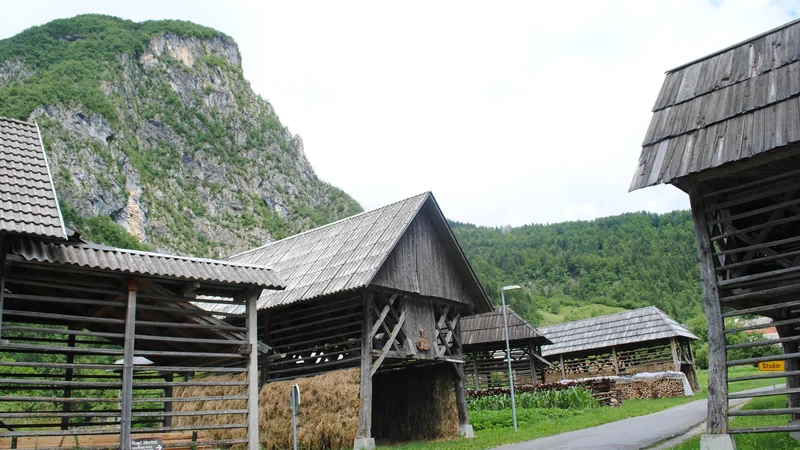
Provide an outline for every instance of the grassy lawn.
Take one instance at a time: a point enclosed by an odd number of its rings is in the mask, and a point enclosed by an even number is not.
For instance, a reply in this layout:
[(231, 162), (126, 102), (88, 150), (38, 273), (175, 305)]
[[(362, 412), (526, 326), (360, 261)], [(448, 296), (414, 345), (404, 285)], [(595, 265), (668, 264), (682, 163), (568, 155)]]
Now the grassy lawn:
[[(767, 433), (743, 435), (735, 435), (736, 446), (738, 450), (760, 450), (764, 449), (781, 450), (796, 449), (800, 447), (799, 443), (785, 433)], [(789, 419), (788, 414), (778, 416), (736, 417), (731, 418), (729, 425), (733, 428), (763, 426), (786, 425)], [(786, 395), (781, 396), (756, 398), (746, 404), (742, 409), (750, 410), (757, 409), (770, 409), (786, 407)], [(696, 450), (700, 448), (700, 437), (698, 436), (672, 448), (675, 450)]]
[[(390, 446), (380, 446), (379, 449), (409, 450), (488, 449), (504, 444), (515, 443), (595, 426), (627, 418), (653, 413), (675, 406), (707, 397), (707, 388), (708, 372), (701, 369), (698, 373), (698, 379), (702, 389), (694, 397), (645, 400), (627, 400), (623, 406), (617, 408), (605, 407), (582, 410), (535, 409), (518, 409), (518, 432), (514, 433), (512, 424), (511, 411), (470, 411), (470, 421), (475, 429), (476, 438), (429, 442), (420, 442)], [(734, 392), (771, 385), (772, 380), (754, 380), (732, 383), (729, 391)], [(751, 367), (737, 367), (729, 370), (729, 377), (758, 373), (758, 369)], [(697, 446), (688, 448), (699, 448), (699, 439)]]
[(379, 449), (427, 450), (462, 449), (470, 449), (475, 450), (492, 448), (499, 445), (524, 441), (594, 426), (627, 418), (653, 413), (694, 400), (690, 398), (671, 398), (648, 400), (629, 400), (619, 408), (603, 407), (581, 410), (537, 409), (518, 409), (518, 432), (514, 434), (512, 422), (511, 411), (478, 411), (470, 412), (470, 420), (475, 428), (476, 439), (461, 439), (437, 442), (421, 442), (392, 446), (380, 446)]

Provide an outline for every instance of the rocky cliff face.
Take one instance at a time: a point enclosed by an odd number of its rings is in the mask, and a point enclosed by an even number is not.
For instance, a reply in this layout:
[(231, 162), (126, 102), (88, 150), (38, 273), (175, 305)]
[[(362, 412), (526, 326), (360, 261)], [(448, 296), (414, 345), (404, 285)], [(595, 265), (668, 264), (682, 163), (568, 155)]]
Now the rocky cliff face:
[[(242, 73), (239, 49), (231, 38), (209, 29), (182, 22), (148, 22), (140, 24), (102, 16), (78, 16), (31, 29), (0, 43), (0, 114), (36, 121), (41, 127), (58, 194), (66, 208), (83, 217), (108, 216), (151, 248), (201, 255), (226, 255), (360, 212), (360, 206), (346, 194), (318, 179), (304, 153), (302, 140), (281, 124), (272, 106), (253, 92)], [(47, 51), (47, 46), (56, 46), (43, 63), (36, 49)], [(41, 93), (42, 101), (20, 101), (33, 93)], [(104, 33), (114, 33), (112, 44)], [(128, 30), (131, 37), (122, 35), (119, 29)]]

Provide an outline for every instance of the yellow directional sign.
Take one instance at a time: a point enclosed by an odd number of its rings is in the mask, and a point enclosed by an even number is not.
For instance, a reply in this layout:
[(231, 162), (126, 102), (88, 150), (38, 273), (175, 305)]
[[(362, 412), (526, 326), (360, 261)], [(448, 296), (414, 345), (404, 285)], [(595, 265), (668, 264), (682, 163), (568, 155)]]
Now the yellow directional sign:
[(784, 361), (768, 361), (766, 362), (759, 362), (759, 371), (785, 371), (784, 365)]

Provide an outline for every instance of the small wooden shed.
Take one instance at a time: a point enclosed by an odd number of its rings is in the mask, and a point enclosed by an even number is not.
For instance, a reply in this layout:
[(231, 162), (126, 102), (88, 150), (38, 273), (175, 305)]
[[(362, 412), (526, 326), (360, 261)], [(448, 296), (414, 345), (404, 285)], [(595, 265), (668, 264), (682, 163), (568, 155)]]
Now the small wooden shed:
[(554, 364), (545, 375), (546, 383), (562, 380), (615, 375), (629, 375), (645, 372), (679, 371), (684, 373), (695, 390), (699, 389), (693, 355), (690, 342), (699, 338), (657, 308), (652, 306), (634, 310), (540, 328), (541, 332), (547, 335), (554, 343), (543, 347), (542, 355)]
[[(258, 450), (257, 354), (267, 349), (256, 341), (256, 300), (263, 289), (281, 289), (284, 283), (269, 269), (235, 263), (113, 248), (85, 243), (64, 226), (37, 125), (0, 118), (0, 353), (0, 448), (54, 448), (66, 445), (84, 448), (118, 448), (130, 450), (134, 438), (161, 439), (162, 445), (190, 447), (245, 445), (251, 450)], [(191, 379), (196, 371), (240, 375), (238, 380), (214, 383), (228, 388), (237, 408), (221, 410), (208, 405), (220, 398), (202, 395), (193, 397), (173, 395), (173, 390), (196, 388), (209, 383)], [(245, 325), (233, 326), (190, 303), (199, 295), (219, 304), (243, 306)], [(207, 430), (236, 429), (240, 438), (212, 442), (204, 437)], [(182, 425), (183, 419), (200, 415), (214, 418), (204, 427)]]
[[(459, 426), (464, 434), (469, 432), (463, 377), (463, 349), (460, 335), (461, 317), (491, 310), (491, 306), (432, 194), (427, 192), (422, 194), (254, 249), (232, 257), (231, 261), (274, 268), (287, 282), (286, 291), (263, 292), (258, 302), (261, 340), (272, 347), (273, 355), (260, 361), (263, 382), (310, 376), (348, 367), (361, 367), (360, 410), (355, 448), (371, 448), (375, 438), (392, 441), (440, 437), (436, 427), (406, 425), (422, 421), (434, 425), (457, 408)], [(436, 386), (452, 386), (456, 404), (446, 408), (434, 401)], [(216, 305), (214, 311), (237, 311), (241, 309)]]
[[(462, 323), (462, 340), (466, 364), (466, 387), (479, 389), (508, 386), (508, 352), (506, 346), (503, 318), (503, 307), (496, 307), (493, 311), (463, 318)], [(550, 364), (541, 355), (542, 345), (553, 344), (548, 338), (510, 308), (506, 306), (510, 355), (514, 385), (542, 383), (544, 372)]]
[[(796, 296), (800, 288), (800, 141), (800, 21), (794, 21), (669, 71), (656, 100), (650, 126), (645, 136), (642, 151), (631, 186), (632, 190), (667, 182), (688, 193), (694, 219), (708, 327), (709, 357), (708, 442), (723, 442), (728, 448), (733, 444), (727, 434), (781, 431), (800, 431), (800, 387), (799, 342), (800, 308)], [(789, 395), (789, 408), (770, 409), (766, 414), (793, 414), (793, 423), (789, 425), (735, 429), (728, 426), (728, 416), (752, 414), (747, 411), (728, 411), (728, 400), (763, 395), (752, 393), (728, 394), (728, 382), (757, 378), (786, 378), (788, 388), (770, 392), (766, 395)], [(769, 357), (728, 360), (727, 349), (775, 345), (783, 344), (786, 372), (739, 377), (727, 377), (727, 367), (751, 364), (781, 358)], [(726, 334), (765, 328), (775, 325), (781, 339), (728, 345)], [(774, 323), (726, 327), (723, 319), (744, 315), (760, 315), (772, 318)]]

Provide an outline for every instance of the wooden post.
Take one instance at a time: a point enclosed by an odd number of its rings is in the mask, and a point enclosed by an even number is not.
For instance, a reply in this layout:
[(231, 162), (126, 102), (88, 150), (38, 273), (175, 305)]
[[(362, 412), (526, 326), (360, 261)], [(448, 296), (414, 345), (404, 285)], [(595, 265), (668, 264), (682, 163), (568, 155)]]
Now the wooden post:
[(616, 348), (617, 347), (613, 346), (611, 347), (612, 353), (612, 360), (615, 372), (615, 375), (619, 376), (620, 374), (618, 357), (616, 352)]
[(133, 363), (134, 358), (136, 307), (138, 286), (135, 281), (130, 281), (128, 285), (128, 295), (125, 325), (122, 379), (121, 417), (120, 432), (120, 450), (131, 450), (131, 429), (132, 407)]
[(558, 356), (560, 356), (560, 362), (562, 378), (560, 379), (564, 380), (566, 379), (566, 375), (564, 359), (563, 354)]
[[(173, 386), (168, 386), (164, 388), (164, 407), (163, 409), (164, 413), (171, 413), (173, 409), (173, 404), (171, 400), (173, 396)], [(172, 416), (166, 415), (163, 418), (163, 426), (168, 427), (172, 426)], [(174, 382), (174, 377), (173, 373), (169, 373), (164, 376), (165, 382)]]
[(257, 314), (257, 301), (261, 292), (257, 292), (248, 296), (246, 305), (247, 317), (247, 339), (250, 346), (250, 353), (247, 365), (248, 372), (247, 373), (248, 384), (247, 388), (248, 402), (247, 400), (248, 413), (247, 417), (248, 423), (247, 433), (248, 443), (248, 450), (259, 450), (258, 402), (259, 392), (258, 365)]
[(529, 359), (531, 374), (532, 384), (535, 385), (537, 384), (537, 377), (535, 359), (536, 352), (536, 348), (535, 344), (531, 341), (528, 345)]
[[(4, 299), (5, 279), (4, 267), (0, 264), (0, 335), (2, 332), (3, 310)], [(4, 258), (0, 258), (0, 263), (4, 264)]]
[[(70, 419), (67, 415), (61, 418), (61, 430), (68, 430)], [(65, 371), (65, 381), (69, 382), (73, 380), (74, 370), (68, 367)], [(74, 347), (76, 342), (76, 335), (70, 334), (67, 338), (68, 343), (67, 344), (68, 347)], [(71, 412), (71, 408), (72, 402), (64, 402), (63, 405), (62, 411), (67, 413)], [(65, 387), (63, 394), (63, 398), (70, 398), (72, 395), (72, 391), (71, 387)], [(74, 353), (70, 352), (66, 354), (66, 363), (70, 364), (74, 363)], [(74, 328), (70, 325), (67, 329), (71, 330)]]
[[(796, 332), (790, 324), (776, 327), (780, 338), (796, 336)], [(785, 372), (795, 372), (800, 370), (800, 361), (794, 358), (785, 360)], [(799, 349), (797, 341), (791, 341), (782, 343), (782, 349), (784, 354), (797, 353)], [(800, 395), (795, 393), (787, 394), (787, 399), (788, 407), (792, 408), (796, 408), (800, 407)], [(800, 387), (800, 377), (796, 376), (786, 376), (786, 388), (793, 389)], [(790, 419), (790, 423), (800, 419), (800, 414), (793, 414)], [(781, 359), (777, 355), (776, 360)]]
[(373, 292), (365, 289), (363, 296), (362, 334), (361, 357), (360, 392), (360, 408), (358, 418), (358, 425), (356, 439), (354, 443), (354, 449), (370, 449), (374, 448), (374, 441), (371, 434), (372, 410), (372, 378), (370, 374), (373, 362), (372, 343), (369, 337), (371, 332), (373, 321)]
[(670, 340), (670, 344), (674, 368), (675, 372), (680, 372), (681, 362), (678, 353), (676, 338), (672, 337)]
[(478, 367), (478, 360), (477, 362), (478, 352), (474, 350), (473, 350), (472, 354), (473, 358), (473, 369), (475, 385), (475, 389), (480, 389), (480, 381)]
[(460, 428), (468, 424), (468, 418), (466, 396), (464, 382), (464, 374), (463, 365), (459, 363), (454, 363), (454, 367), (456, 371), (456, 400), (459, 425)]
[(724, 325), (718, 291), (714, 257), (709, 232), (705, 208), (699, 187), (693, 186), (689, 193), (700, 265), (700, 272), (704, 297), (704, 306), (707, 318), (709, 354), (709, 368), (707, 414), (707, 434), (726, 434), (728, 423), (728, 395), (725, 339), (724, 330)]
[[(261, 313), (261, 319), (263, 332), (262, 337), (262, 342), (267, 345), (269, 345), (269, 332), (270, 328), (269, 325), (270, 319), (269, 312), (270, 311), (266, 310)], [(267, 355), (264, 355), (264, 361), (260, 367), (260, 387), (267, 383), (269, 379)]]

